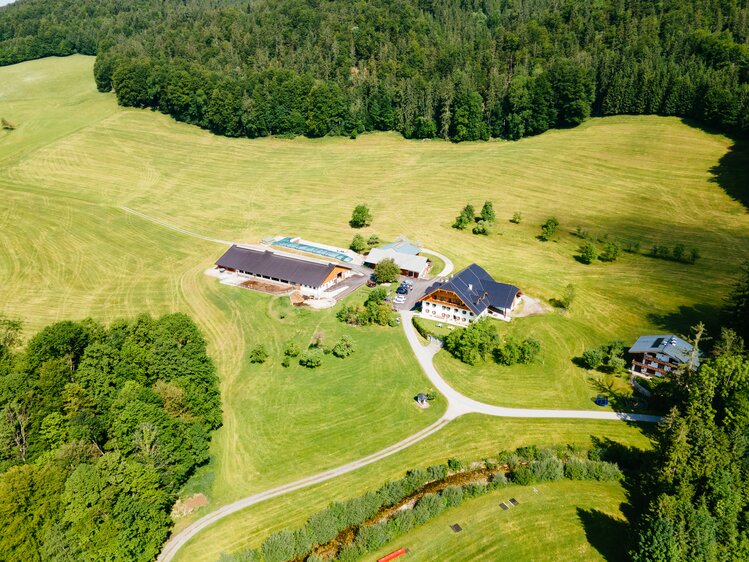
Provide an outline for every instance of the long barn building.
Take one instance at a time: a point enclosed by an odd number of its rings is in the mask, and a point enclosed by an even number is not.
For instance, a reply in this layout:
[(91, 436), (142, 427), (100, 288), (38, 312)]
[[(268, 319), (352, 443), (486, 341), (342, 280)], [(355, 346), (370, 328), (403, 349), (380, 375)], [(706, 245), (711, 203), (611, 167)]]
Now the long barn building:
[(283, 255), (267, 250), (259, 250), (236, 245), (232, 245), (216, 262), (216, 266), (239, 275), (285, 285), (298, 290), (305, 296), (320, 297), (324, 291), (352, 274), (352, 270), (346, 266)]

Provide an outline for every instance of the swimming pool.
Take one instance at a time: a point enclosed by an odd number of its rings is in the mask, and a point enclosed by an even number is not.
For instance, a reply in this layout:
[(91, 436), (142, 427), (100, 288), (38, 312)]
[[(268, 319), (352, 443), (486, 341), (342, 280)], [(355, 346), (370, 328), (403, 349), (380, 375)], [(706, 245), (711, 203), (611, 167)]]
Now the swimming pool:
[(352, 261), (351, 257), (345, 254), (328, 249), (304, 243), (293, 242), (291, 237), (286, 237), (273, 242), (272, 245), (275, 246), (283, 247), (318, 255), (333, 259), (347, 263)]

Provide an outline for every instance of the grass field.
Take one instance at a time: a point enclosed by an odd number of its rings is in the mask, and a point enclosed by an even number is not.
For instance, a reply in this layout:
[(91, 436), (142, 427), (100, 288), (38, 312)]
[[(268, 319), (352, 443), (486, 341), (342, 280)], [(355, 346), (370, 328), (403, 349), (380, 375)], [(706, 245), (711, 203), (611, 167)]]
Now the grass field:
[[(426, 524), (385, 546), (362, 560), (373, 561), (401, 547), (409, 548), (408, 561), (519, 560), (550, 561), (569, 560), (605, 560), (612, 562), (627, 559), (625, 542), (627, 527), (626, 519), (618, 506), (627, 500), (622, 486), (617, 483), (560, 481), (535, 485), (536, 493), (529, 487), (512, 486), (467, 502), (456, 508), (448, 510)], [(498, 504), (506, 501), (511, 497), (518, 499), (519, 505), (504, 512)], [(459, 533), (453, 533), (449, 526), (457, 522), (464, 529)]]
[[(543, 343), (543, 363), (518, 369), (480, 368), (468, 372), (445, 356), (436, 365), (457, 388), (480, 399), (508, 405), (590, 408), (596, 382), (570, 361), (585, 348), (613, 338), (631, 339), (645, 330), (683, 331), (697, 319), (712, 322), (742, 258), (749, 256), (749, 215), (722, 188), (746, 175), (745, 158), (736, 158), (730, 140), (670, 119), (647, 117), (596, 118), (573, 130), (555, 131), (522, 141), (454, 144), (438, 141), (410, 142), (394, 134), (363, 135), (355, 141), (341, 138), (248, 140), (216, 137), (153, 112), (118, 108), (112, 94), (97, 94), (92, 77), (93, 58), (46, 59), (0, 69), (0, 114), (18, 127), (0, 137), (0, 312), (25, 320), (27, 334), (54, 320), (91, 316), (100, 320), (180, 310), (193, 314), (205, 332), (220, 372), (225, 422), (212, 443), (213, 459), (186, 488), (208, 493), (210, 507), (335, 466), (395, 442), (437, 418), (444, 404), (421, 412), (409, 399), (426, 384), (399, 330), (346, 328), (333, 320), (333, 311), (297, 313), (271, 298), (223, 286), (201, 273), (224, 251), (221, 246), (172, 231), (121, 210), (125, 206), (189, 230), (220, 239), (254, 242), (268, 235), (285, 234), (345, 246), (354, 234), (347, 224), (353, 206), (365, 201), (373, 211), (375, 223), (362, 234), (378, 233), (385, 241), (403, 234), (449, 256), (459, 268), (476, 260), (496, 277), (546, 301), (559, 296), (569, 282), (578, 288), (572, 313), (521, 319), (503, 328), (537, 336)], [(429, 440), (428, 455), (419, 447), (298, 495), (297, 518), (337, 494), (354, 495), (356, 486), (373, 486), (407, 465), (406, 461), (449, 456), (453, 448), (478, 452), (511, 428), (512, 440), (543, 439), (561, 427), (581, 440), (592, 433), (626, 431), (625, 440), (637, 440), (637, 431), (621, 424), (591, 425), (586, 422), (526, 422), (476, 419), (460, 420)], [(613, 265), (583, 266), (572, 259), (579, 242), (568, 233), (578, 224), (594, 232), (655, 242), (699, 247), (704, 257), (693, 267), (627, 255)], [(346, 331), (356, 339), (358, 351), (346, 361), (330, 358), (316, 371), (280, 367), (279, 349), (290, 336), (303, 341), (320, 328), (330, 342)], [(469, 200), (477, 207), (492, 198), (499, 219), (494, 235), (478, 237), (449, 228), (458, 212)], [(198, 537), (204, 553), (219, 553), (224, 530), (252, 529), (252, 509)], [(558, 238), (548, 243), (537, 242), (538, 226), (552, 213), (562, 222)], [(262, 367), (248, 365), (247, 352), (260, 341), (273, 350), (273, 360)], [(508, 222), (515, 210), (524, 213), (520, 226)], [(290, 505), (291, 497), (268, 505)]]
[(250, 507), (220, 521), (188, 543), (179, 553), (176, 559), (180, 562), (214, 562), (221, 552), (234, 552), (247, 548), (258, 548), (269, 533), (285, 528), (301, 526), (311, 515), (327, 506), (332, 501), (350, 498), (377, 487), (386, 481), (400, 478), (407, 469), (414, 467), (424, 467), (443, 462), (452, 457), (468, 460), (478, 460), (506, 449), (510, 450), (530, 444), (545, 446), (560, 444), (573, 444), (589, 448), (594, 437), (645, 449), (651, 446), (649, 439), (642, 434), (638, 426), (616, 422), (597, 421), (583, 424), (574, 420), (533, 420), (488, 418), (477, 415), (471, 415), (452, 422), (439, 432), (399, 453), (356, 471), (317, 485)]

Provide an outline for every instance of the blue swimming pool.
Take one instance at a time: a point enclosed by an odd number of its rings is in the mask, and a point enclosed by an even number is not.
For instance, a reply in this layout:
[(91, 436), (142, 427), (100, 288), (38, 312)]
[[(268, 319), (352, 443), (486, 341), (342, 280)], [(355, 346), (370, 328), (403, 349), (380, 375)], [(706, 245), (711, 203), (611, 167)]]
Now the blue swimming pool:
[(272, 245), (275, 246), (283, 247), (318, 255), (333, 259), (347, 263), (352, 261), (351, 257), (345, 254), (331, 250), (308, 244), (293, 242), (291, 237), (287, 237), (273, 242)]

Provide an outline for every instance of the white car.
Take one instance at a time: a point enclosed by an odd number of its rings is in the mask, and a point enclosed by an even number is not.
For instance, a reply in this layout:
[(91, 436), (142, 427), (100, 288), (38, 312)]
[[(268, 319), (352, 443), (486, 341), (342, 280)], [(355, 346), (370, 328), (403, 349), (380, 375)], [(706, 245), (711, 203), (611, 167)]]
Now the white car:
[(399, 297), (395, 297), (393, 302), (396, 304), (401, 304), (405, 303), (406, 299), (402, 296), (397, 296)]

